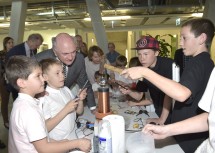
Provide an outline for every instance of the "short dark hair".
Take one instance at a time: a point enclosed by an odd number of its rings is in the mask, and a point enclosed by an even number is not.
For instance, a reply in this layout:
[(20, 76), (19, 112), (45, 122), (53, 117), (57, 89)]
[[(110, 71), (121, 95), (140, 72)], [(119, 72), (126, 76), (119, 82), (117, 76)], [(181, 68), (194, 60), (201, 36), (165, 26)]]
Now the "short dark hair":
[(116, 59), (116, 66), (126, 66), (127, 64), (127, 58), (123, 55), (119, 55)]
[(137, 66), (142, 66), (140, 62), (138, 57), (132, 57), (129, 62), (129, 67), (128, 65), (129, 68)]
[(42, 43), (44, 40), (41, 34), (37, 33), (34, 33), (30, 35), (29, 34), (28, 41), (31, 40), (31, 41), (40, 40)]
[(6, 65), (6, 75), (7, 79), (12, 86), (17, 90), (19, 90), (19, 86), (17, 85), (17, 81), (19, 78), (27, 80), (29, 76), (35, 68), (40, 67), (39, 63), (35, 60), (37, 59), (33, 59), (26, 56), (20, 55), (16, 55), (18, 56), (12, 56), (8, 61)]
[(94, 75), (95, 80), (96, 79), (103, 76), (102, 75), (99, 71), (96, 71)]
[(206, 43), (206, 47), (209, 48), (212, 42), (214, 35), (215, 29), (214, 25), (211, 20), (204, 18), (201, 18), (197, 19), (192, 19), (186, 22), (182, 25), (182, 27), (189, 26), (190, 26), (192, 34), (193, 32), (196, 38), (197, 37), (203, 33), (205, 33), (207, 36)]
[(55, 65), (61, 65), (62, 67), (62, 64), (59, 60), (50, 58), (46, 58), (48, 59), (44, 59), (40, 61), (40, 63), (42, 70), (43, 73), (47, 73), (49, 69), (50, 66)]
[(95, 46), (92, 46), (89, 48), (88, 55), (89, 60), (92, 61), (92, 57), (94, 52), (95, 52), (101, 55), (102, 57), (104, 54), (103, 50), (99, 47), (94, 45)]

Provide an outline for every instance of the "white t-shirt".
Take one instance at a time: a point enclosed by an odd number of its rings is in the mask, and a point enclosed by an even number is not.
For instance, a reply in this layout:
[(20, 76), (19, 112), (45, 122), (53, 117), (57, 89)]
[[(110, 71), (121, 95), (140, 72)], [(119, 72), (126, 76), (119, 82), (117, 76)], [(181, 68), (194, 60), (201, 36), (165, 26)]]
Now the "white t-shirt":
[(207, 86), (203, 95), (199, 103), (199, 107), (205, 111), (209, 113), (208, 119), (209, 127), (209, 139), (205, 140), (198, 148), (196, 152), (196, 153), (205, 152), (210, 153), (215, 152), (215, 116), (214, 118), (215, 110), (215, 68), (214, 68), (210, 76)]
[[(42, 101), (43, 105), (42, 107), (45, 119), (53, 118), (55, 116), (61, 111), (70, 100), (74, 99), (75, 96), (73, 96), (69, 88), (65, 86), (66, 87), (61, 88), (58, 90), (52, 88), (48, 86), (47, 85), (46, 90), (48, 93), (49, 94), (45, 96), (40, 99)], [(55, 140), (59, 140), (68, 139), (70, 140), (78, 138), (77, 137), (75, 133), (76, 127), (75, 121), (76, 119), (76, 111), (73, 111), (73, 112), (69, 114), (53, 129), (49, 132), (49, 137)]]
[(8, 143), (9, 153), (37, 153), (37, 152), (35, 148), (32, 143), (34, 141), (40, 140), (46, 137), (47, 137), (47, 132), (45, 124), (45, 120), (43, 116), (43, 114), (39, 106), (39, 101), (28, 95), (27, 94), (19, 93), (18, 98), (14, 101), (12, 110), (10, 118), (9, 139), (9, 145)]

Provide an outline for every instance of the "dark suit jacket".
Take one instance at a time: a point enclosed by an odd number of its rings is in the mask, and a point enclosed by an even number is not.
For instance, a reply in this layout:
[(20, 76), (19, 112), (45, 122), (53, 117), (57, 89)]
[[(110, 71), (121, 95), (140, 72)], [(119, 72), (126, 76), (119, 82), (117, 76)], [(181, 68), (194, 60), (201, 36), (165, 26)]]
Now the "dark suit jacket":
[(26, 56), (26, 52), (24, 43), (22, 43), (20, 44), (15, 46), (9, 50), (6, 54), (6, 61), (11, 57), (17, 55), (22, 55)]
[[(68, 66), (68, 70), (67, 77), (65, 82), (65, 86), (66, 86), (70, 88), (76, 82), (81, 89), (83, 87), (85, 83), (88, 79), (86, 72), (85, 63), (83, 55), (81, 53), (77, 52), (76, 57), (72, 65)], [(92, 89), (92, 86), (90, 82), (89, 81), (86, 87), (87, 89), (87, 103), (88, 107), (91, 107), (96, 106), (94, 95), (94, 93)], [(50, 58), (55, 58), (56, 60), (56, 57), (51, 48), (47, 50), (37, 54), (36, 57), (38, 61), (42, 61), (40, 60)]]

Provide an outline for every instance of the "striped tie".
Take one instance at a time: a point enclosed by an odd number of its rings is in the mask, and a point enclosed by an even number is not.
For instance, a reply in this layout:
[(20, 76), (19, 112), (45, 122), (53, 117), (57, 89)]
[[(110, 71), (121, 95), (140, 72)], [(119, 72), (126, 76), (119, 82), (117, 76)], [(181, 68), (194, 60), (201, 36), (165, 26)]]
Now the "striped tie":
[(67, 71), (66, 66), (67, 65), (63, 64), (63, 71), (65, 79), (66, 80), (67, 75)]

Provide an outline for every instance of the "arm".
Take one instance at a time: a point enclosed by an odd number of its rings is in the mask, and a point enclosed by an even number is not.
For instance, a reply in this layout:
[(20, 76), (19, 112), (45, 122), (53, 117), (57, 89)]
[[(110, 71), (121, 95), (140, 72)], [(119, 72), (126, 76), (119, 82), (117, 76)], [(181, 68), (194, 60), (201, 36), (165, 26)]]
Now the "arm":
[(78, 104), (79, 103), (75, 100), (77, 99), (73, 100), (72, 100), (66, 104), (64, 108), (55, 116), (52, 118), (50, 118), (46, 120), (46, 124), (48, 132), (49, 132), (58, 124), (70, 113), (75, 110)]
[(191, 118), (172, 124), (161, 126), (156, 125), (148, 124), (143, 128), (142, 132), (146, 133), (150, 133), (155, 139), (163, 139), (170, 136), (183, 134), (192, 133), (203, 132), (208, 130), (208, 113), (203, 113), (201, 114), (200, 114)]
[(168, 116), (171, 109), (172, 103), (172, 98), (168, 97), (170, 96), (165, 95), (163, 103), (163, 106), (161, 116), (158, 118), (151, 118), (147, 119), (147, 123), (154, 122), (158, 124), (159, 124), (163, 125), (165, 122)]
[(32, 142), (37, 151), (41, 153), (54, 153), (65, 152), (69, 152), (69, 150), (76, 148), (78, 148), (85, 152), (89, 152), (91, 149), (91, 144), (90, 140), (86, 139), (79, 139), (68, 141), (63, 141), (49, 142), (48, 143), (47, 138), (45, 138)]
[(78, 105), (76, 109), (76, 113), (79, 115), (83, 113), (84, 109), (83, 101), (86, 97), (87, 93), (86, 92), (87, 89), (85, 88), (80, 94), (79, 92), (79, 96), (80, 100), (78, 101)]
[(191, 91), (187, 88), (179, 83), (176, 82), (170, 79), (164, 77), (147, 68), (143, 67), (135, 67), (124, 70), (121, 74), (124, 75), (125, 75), (126, 78), (137, 79), (144, 78), (151, 82), (153, 84), (166, 94), (176, 100), (180, 102), (183, 102), (191, 96)]
[(139, 92), (133, 91), (128, 88), (129, 89), (125, 89), (121, 87), (119, 87), (120, 91), (124, 94), (126, 94), (139, 101), (142, 99), (144, 93), (143, 92)]

